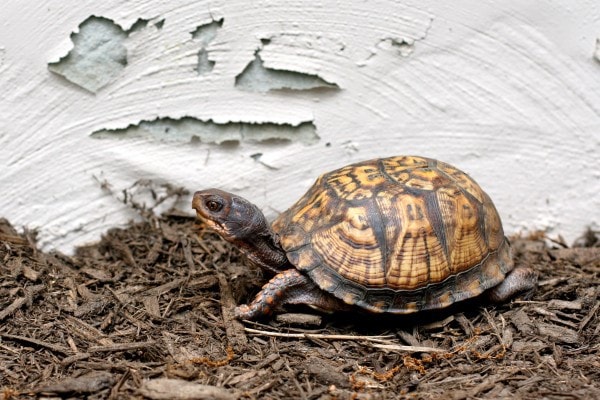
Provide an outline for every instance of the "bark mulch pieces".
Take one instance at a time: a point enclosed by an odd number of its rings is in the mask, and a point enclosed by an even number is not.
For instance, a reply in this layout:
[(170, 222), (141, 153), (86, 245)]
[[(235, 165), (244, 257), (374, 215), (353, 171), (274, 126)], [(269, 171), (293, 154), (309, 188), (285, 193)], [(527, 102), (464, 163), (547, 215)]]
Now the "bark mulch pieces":
[(233, 319), (231, 307), (251, 298), (265, 281), (258, 269), (249, 266), (230, 245), (210, 233), (200, 231), (191, 218), (172, 212), (159, 217), (145, 212), (141, 222), (107, 232), (99, 243), (78, 249), (74, 256), (37, 251), (34, 232), (17, 233), (6, 220), (0, 220), (0, 399), (55, 398), (122, 399), (254, 399), (394, 399), (398, 398), (441, 399), (509, 398), (584, 399), (600, 398), (600, 246), (595, 232), (588, 232), (577, 247), (569, 248), (558, 242), (550, 243), (542, 237), (513, 240), (518, 263), (530, 265), (540, 273), (539, 288), (532, 298), (501, 305), (482, 304), (479, 299), (440, 313), (398, 318), (382, 318), (359, 314), (319, 315), (303, 307), (262, 323), (241, 323)]

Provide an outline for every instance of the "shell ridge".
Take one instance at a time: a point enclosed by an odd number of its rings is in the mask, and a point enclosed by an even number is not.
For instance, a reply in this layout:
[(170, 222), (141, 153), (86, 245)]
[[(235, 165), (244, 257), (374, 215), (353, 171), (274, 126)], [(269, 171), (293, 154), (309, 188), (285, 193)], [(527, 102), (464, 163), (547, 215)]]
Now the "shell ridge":
[(450, 252), (448, 240), (446, 233), (447, 228), (446, 223), (443, 217), (437, 195), (435, 191), (428, 191), (424, 193), (424, 197), (426, 206), (426, 211), (428, 215), (428, 219), (431, 223), (431, 227), (435, 233), (437, 240), (440, 242), (447, 264), (450, 265)]
[(398, 184), (399, 183), (395, 178), (388, 174), (388, 173), (383, 162), (383, 159), (378, 159), (377, 164), (378, 168), (384, 178), (388, 181), (394, 184)]

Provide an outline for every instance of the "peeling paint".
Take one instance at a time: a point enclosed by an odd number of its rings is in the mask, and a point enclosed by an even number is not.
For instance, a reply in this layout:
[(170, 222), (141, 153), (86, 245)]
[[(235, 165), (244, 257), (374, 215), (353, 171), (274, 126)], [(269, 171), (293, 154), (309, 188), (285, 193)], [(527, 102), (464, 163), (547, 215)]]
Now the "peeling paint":
[(312, 144), (317, 142), (319, 138), (316, 132), (316, 127), (312, 121), (306, 121), (296, 126), (289, 124), (234, 122), (224, 123), (216, 123), (211, 120), (202, 120), (191, 117), (184, 117), (179, 119), (167, 118), (160, 118), (149, 121), (142, 121), (138, 124), (119, 129), (103, 129), (92, 133), (91, 137), (98, 139), (117, 138), (146, 138), (164, 141), (181, 142), (195, 142), (219, 144), (234, 142), (238, 143), (248, 141), (258, 142), (273, 141), (291, 141), (306, 144)]
[(91, 16), (79, 25), (79, 32), (71, 35), (74, 47), (68, 54), (57, 62), (48, 64), (49, 70), (64, 77), (68, 80), (91, 92), (96, 93), (100, 89), (116, 79), (120, 74), (127, 64), (127, 50), (123, 43), (129, 34), (110, 19), (95, 16)]
[(404, 39), (400, 41), (393, 39), (389, 39), (390, 42), (392, 47), (397, 49), (401, 56), (406, 57), (408, 57), (414, 50), (414, 40), (408, 39)]
[(205, 47), (216, 37), (218, 31), (222, 26), (225, 19), (222, 18), (218, 20), (213, 20), (212, 22), (198, 26), (191, 34), (193, 39), (199, 41), (202, 46)]
[(267, 92), (273, 90), (287, 89), (296, 90), (309, 90), (319, 88), (339, 89), (336, 84), (328, 82), (316, 75), (291, 71), (281, 70), (266, 68), (258, 52), (257, 52), (253, 61), (249, 63), (246, 67), (240, 74), (236, 76), (235, 83), (236, 87), (244, 90), (260, 92)]
[(428, 23), (423, 28), (420, 34), (414, 37), (396, 36), (382, 38), (375, 46), (370, 55), (366, 59), (355, 63), (360, 67), (364, 67), (372, 57), (378, 53), (378, 50), (390, 51), (391, 50), (396, 50), (399, 55), (403, 57), (408, 57), (413, 53), (416, 42), (425, 40), (432, 26), (434, 19), (433, 17), (429, 17)]
[(224, 19), (222, 18), (218, 20), (214, 20), (210, 23), (198, 26), (195, 31), (191, 32), (192, 38), (200, 43), (201, 47), (198, 53), (198, 61), (196, 69), (199, 75), (204, 75), (211, 72), (215, 65), (215, 61), (211, 60), (208, 53), (207, 48), (209, 44), (217, 35), (218, 30), (223, 26)]
[(202, 48), (198, 54), (198, 61), (196, 69), (199, 75), (204, 75), (210, 73), (213, 69), (215, 65), (215, 62), (209, 59), (208, 52), (206, 49)]

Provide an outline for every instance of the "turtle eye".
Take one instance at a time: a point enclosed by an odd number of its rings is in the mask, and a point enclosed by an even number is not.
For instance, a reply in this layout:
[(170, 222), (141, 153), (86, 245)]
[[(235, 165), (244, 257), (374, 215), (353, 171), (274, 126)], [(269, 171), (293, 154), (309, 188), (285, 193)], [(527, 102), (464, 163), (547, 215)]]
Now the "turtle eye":
[(223, 206), (221, 203), (214, 200), (207, 200), (205, 204), (207, 209), (212, 212), (217, 212), (221, 210)]

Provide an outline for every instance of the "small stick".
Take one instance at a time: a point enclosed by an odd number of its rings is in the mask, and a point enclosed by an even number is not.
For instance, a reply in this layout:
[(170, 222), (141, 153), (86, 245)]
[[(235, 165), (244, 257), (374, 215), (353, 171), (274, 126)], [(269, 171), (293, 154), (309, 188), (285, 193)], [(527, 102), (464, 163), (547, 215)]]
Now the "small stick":
[(397, 345), (395, 344), (373, 344), (373, 348), (374, 347), (387, 350), (392, 350), (410, 352), (420, 352), (429, 353), (434, 352), (443, 353), (447, 351), (442, 349), (432, 347), (420, 346)]
[(227, 336), (230, 344), (237, 349), (246, 347), (248, 343), (247, 337), (244, 332), (244, 327), (242, 323), (235, 318), (233, 311), (235, 304), (231, 290), (231, 288), (224, 275), (218, 274), (221, 302), (221, 309)]
[(101, 346), (92, 346), (88, 348), (88, 353), (101, 352), (117, 352), (122, 351), (135, 350), (144, 348), (149, 347), (157, 343), (154, 341), (148, 341), (146, 342), (119, 343), (113, 345)]
[(74, 353), (68, 348), (58, 345), (46, 342), (36, 339), (23, 336), (1, 333), (0, 332), (0, 337), (28, 343), (43, 347), (56, 352), (67, 355)]
[[(321, 339), (330, 340), (364, 340), (377, 343), (389, 344), (392, 343), (384, 338), (392, 338), (394, 336), (392, 335), (370, 336), (358, 335), (323, 334), (313, 333), (285, 333), (268, 331), (264, 331), (246, 327), (245, 330), (247, 332), (261, 335), (274, 337), (293, 338)], [(406, 347), (412, 347), (411, 345)]]
[(8, 306), (4, 309), (5, 310), (0, 311), (0, 321), (4, 319), (15, 312), (29, 301), (26, 297), (18, 297)]

